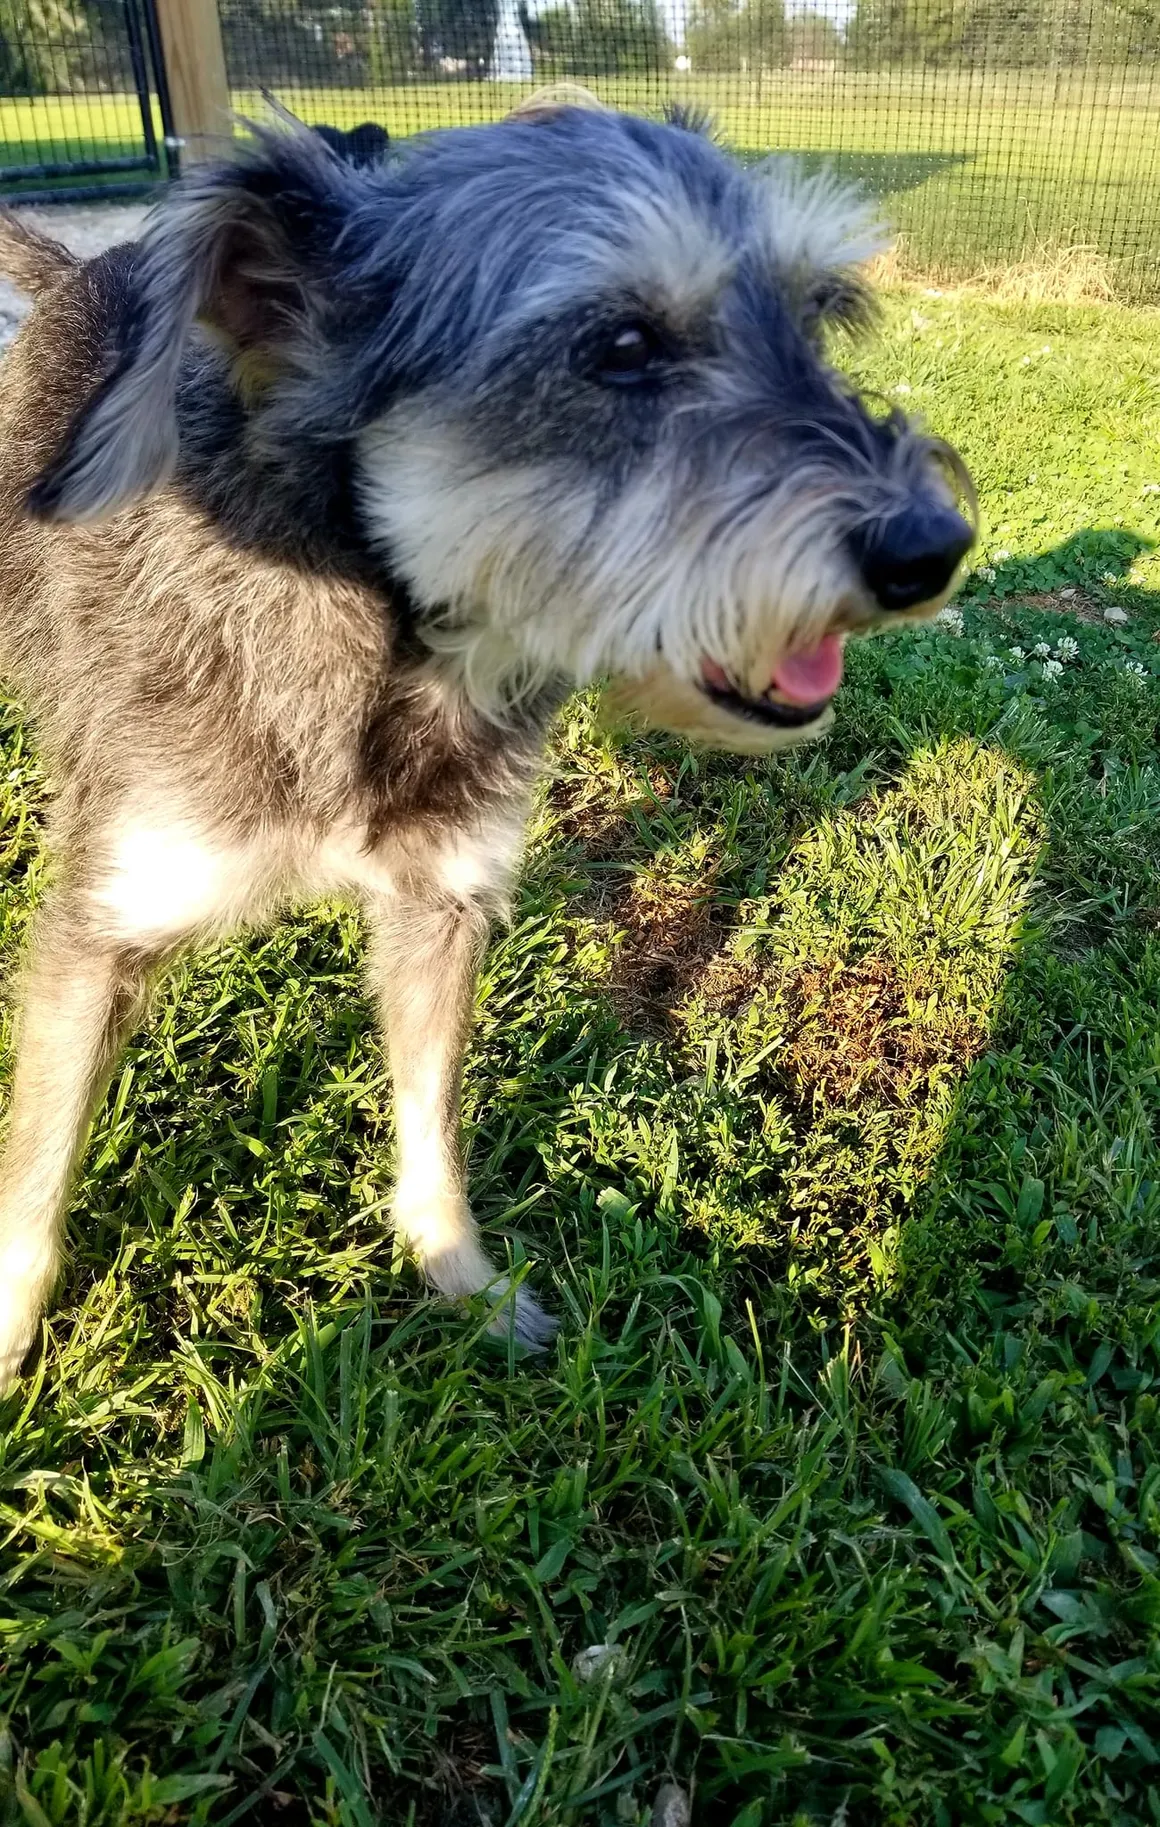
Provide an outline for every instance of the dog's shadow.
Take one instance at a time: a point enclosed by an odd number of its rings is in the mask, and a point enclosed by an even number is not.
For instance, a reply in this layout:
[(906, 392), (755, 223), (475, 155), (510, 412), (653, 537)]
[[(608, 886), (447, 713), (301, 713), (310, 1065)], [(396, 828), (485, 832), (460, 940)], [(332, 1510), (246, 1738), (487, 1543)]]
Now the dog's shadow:
[[(815, 148), (779, 148), (776, 155), (791, 157), (809, 171), (830, 170), (842, 178), (860, 185), (875, 197), (883, 198), (919, 188), (937, 176), (971, 162), (966, 152), (911, 151), (887, 153), (840, 148), (822, 151)], [(769, 151), (742, 149), (736, 154), (745, 163), (759, 163), (769, 158)]]

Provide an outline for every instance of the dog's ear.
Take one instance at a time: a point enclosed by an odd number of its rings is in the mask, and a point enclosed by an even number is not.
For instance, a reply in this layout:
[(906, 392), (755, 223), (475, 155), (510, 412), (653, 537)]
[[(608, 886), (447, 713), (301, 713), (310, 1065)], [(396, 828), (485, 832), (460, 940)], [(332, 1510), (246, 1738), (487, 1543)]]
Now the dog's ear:
[(245, 398), (262, 389), (285, 367), (319, 309), (326, 248), (332, 246), (344, 218), (352, 174), (310, 131), (258, 133), (253, 147), (233, 163), (197, 170), (177, 186), (152, 220), (133, 270), (130, 305), (118, 330), (119, 357), (111, 371), (75, 419), (63, 447), (29, 492), (28, 509), (38, 518), (65, 521), (96, 521), (143, 497), (166, 482), (178, 451), (177, 392), (180, 368), (197, 321), (227, 350), (236, 387)]

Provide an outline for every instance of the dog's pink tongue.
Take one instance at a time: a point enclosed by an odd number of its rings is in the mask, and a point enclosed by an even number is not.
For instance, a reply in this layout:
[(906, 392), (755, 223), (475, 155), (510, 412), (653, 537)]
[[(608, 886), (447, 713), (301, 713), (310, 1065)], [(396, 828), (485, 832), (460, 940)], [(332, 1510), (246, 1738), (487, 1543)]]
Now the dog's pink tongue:
[(837, 690), (843, 675), (843, 647), (837, 634), (828, 634), (814, 648), (788, 656), (775, 668), (770, 685), (793, 704), (810, 705), (831, 697)]

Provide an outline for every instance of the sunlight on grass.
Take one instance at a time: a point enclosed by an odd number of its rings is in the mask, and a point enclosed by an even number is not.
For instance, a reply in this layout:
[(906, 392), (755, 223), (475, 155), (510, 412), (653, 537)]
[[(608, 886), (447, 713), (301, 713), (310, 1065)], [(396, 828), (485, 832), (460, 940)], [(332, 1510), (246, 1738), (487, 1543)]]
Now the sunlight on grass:
[(959, 740), (911, 757), (900, 783), (824, 819), (779, 864), (775, 891), (740, 912), (737, 933), (681, 1013), (688, 1048), (704, 1055), (707, 1070), (763, 1104), (763, 1140), (775, 1126), (787, 1135), (780, 1200), (747, 1199), (735, 1212), (721, 1213), (715, 1187), (693, 1202), (693, 1214), (771, 1243), (790, 1241), (788, 1275), (830, 1284), (846, 1302), (857, 1302), (868, 1276), (881, 1288), (889, 1279), (900, 1218), (916, 1198), (943, 1143), (964, 1075), (986, 1047), (1044, 836), (1031, 775), (1001, 752)]

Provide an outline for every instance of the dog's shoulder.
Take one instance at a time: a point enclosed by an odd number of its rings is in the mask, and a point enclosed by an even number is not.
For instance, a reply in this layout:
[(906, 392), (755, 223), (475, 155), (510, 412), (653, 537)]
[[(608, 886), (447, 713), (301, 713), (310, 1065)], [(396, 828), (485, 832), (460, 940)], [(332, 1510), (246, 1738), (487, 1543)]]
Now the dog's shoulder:
[(64, 269), (56, 282), (42, 290), (0, 367), (0, 493), (6, 498), (27, 486), (61, 444), (73, 420), (117, 361), (120, 334), (132, 306), (134, 268), (140, 250), (136, 243), (128, 243), (109, 250), (82, 265)]

